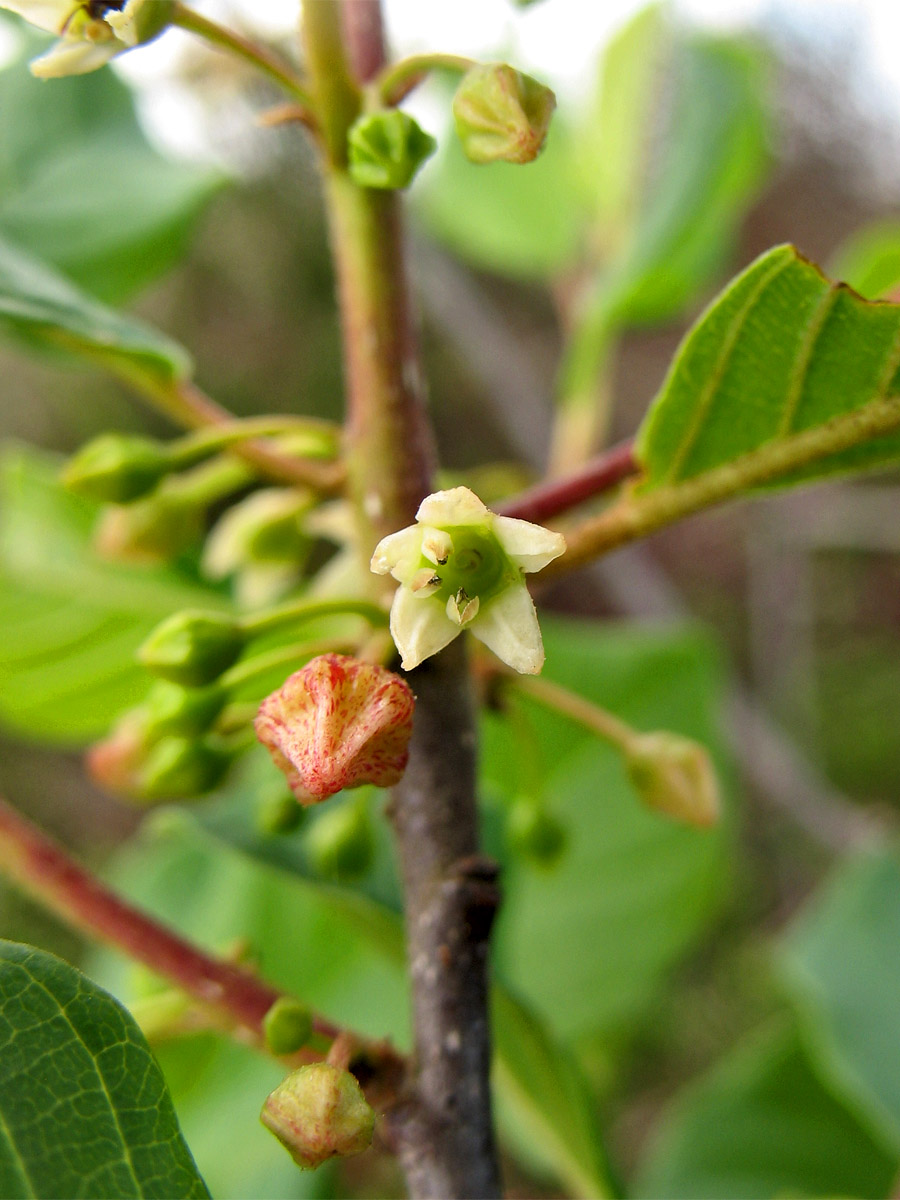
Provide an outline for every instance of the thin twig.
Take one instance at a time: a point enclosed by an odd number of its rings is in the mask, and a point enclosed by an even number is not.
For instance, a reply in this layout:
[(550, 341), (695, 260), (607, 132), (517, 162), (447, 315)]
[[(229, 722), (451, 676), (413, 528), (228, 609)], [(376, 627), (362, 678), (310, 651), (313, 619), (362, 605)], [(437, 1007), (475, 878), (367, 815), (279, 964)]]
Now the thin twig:
[(577, 472), (542, 482), (499, 506), (499, 510), (503, 515), (541, 523), (616, 486), (640, 470), (633, 449), (633, 442), (627, 441), (595, 457)]
[[(283, 993), (241, 967), (214, 958), (116, 895), (38, 828), (0, 798), (0, 872), (70, 926), (117, 949), (167, 979), (219, 1018), (220, 1025), (256, 1048), (268, 1053), (262, 1022), (264, 1017)], [(395, 1078), (401, 1060), (388, 1046), (355, 1039), (364, 1048), (368, 1071)], [(313, 1031), (320, 1038), (333, 1041), (343, 1030), (321, 1017), (313, 1017)], [(284, 1059), (292, 1065), (321, 1059), (321, 1054), (306, 1048)]]

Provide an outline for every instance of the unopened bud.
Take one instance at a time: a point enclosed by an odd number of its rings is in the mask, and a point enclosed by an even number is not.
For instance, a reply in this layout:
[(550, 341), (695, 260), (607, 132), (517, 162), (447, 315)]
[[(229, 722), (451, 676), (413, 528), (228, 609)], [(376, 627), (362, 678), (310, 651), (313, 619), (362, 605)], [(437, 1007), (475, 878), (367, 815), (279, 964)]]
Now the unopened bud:
[(291, 793), (285, 792), (265, 797), (260, 803), (256, 813), (256, 827), (261, 833), (271, 836), (278, 836), (293, 832), (302, 824), (307, 812)]
[(337, 654), (328, 654), (312, 659), (262, 702), (255, 723), (257, 737), (268, 749), (300, 803), (315, 803), (341, 790), (369, 783), (385, 788), (398, 782), (407, 763), (414, 702), (410, 688), (401, 678), (380, 665)]
[(145, 759), (148, 744), (144, 728), (141, 710), (135, 710), (123, 716), (109, 736), (89, 747), (85, 756), (85, 763), (88, 774), (103, 788), (116, 795), (135, 796), (139, 789), (139, 773)]
[(301, 528), (301, 518), (310, 506), (312, 496), (297, 489), (266, 488), (229, 507), (210, 532), (203, 553), (203, 571), (213, 579), (223, 578), (250, 564), (296, 562), (301, 560), (311, 540)]
[(479, 164), (503, 161), (521, 164), (533, 161), (543, 147), (556, 101), (553, 91), (531, 77), (504, 63), (478, 65), (464, 75), (455, 95), (452, 106), (457, 134), (467, 158)]
[(105, 434), (89, 442), (70, 459), (63, 471), (62, 480), (65, 486), (81, 495), (104, 502), (121, 504), (130, 502), (152, 491), (170, 468), (170, 458), (165, 447), (150, 439), (113, 434)]
[(313, 1169), (331, 1157), (356, 1155), (369, 1147), (374, 1132), (375, 1114), (367, 1102), (356, 1079), (348, 1072), (326, 1063), (315, 1063), (303, 1067), (290, 1075), (267, 1098), (261, 1113), (261, 1121), (281, 1142), (301, 1168)]
[(543, 805), (529, 797), (521, 797), (512, 804), (507, 817), (506, 832), (510, 845), (524, 857), (541, 867), (552, 867), (560, 858), (566, 843), (566, 831), (562, 824), (545, 809)]
[(292, 997), (282, 996), (270, 1008), (263, 1019), (262, 1025), (267, 1047), (273, 1054), (281, 1056), (293, 1054), (306, 1044), (312, 1032), (312, 1019), (308, 1008)]
[(138, 659), (149, 670), (163, 678), (190, 688), (212, 683), (239, 658), (244, 647), (244, 634), (235, 620), (223, 614), (189, 611), (183, 611), (175, 614), (161, 623), (138, 649)]
[(94, 548), (102, 557), (130, 563), (150, 565), (175, 559), (200, 539), (202, 528), (202, 509), (178, 496), (166, 494), (165, 490), (160, 490), (149, 496), (128, 505), (113, 505), (103, 511), (93, 538)]
[(706, 749), (696, 742), (671, 732), (653, 732), (634, 736), (625, 748), (625, 760), (631, 782), (647, 806), (687, 823), (703, 827), (715, 824), (720, 812), (720, 802), (714, 770)]
[(205, 733), (212, 725), (220, 714), (228, 701), (228, 694), (225, 689), (216, 685), (200, 688), (187, 688), (161, 679), (152, 689), (145, 702), (144, 709), (146, 714), (144, 727), (148, 737), (155, 739), (172, 734), (188, 737)]
[(424, 161), (434, 152), (437, 143), (433, 137), (424, 131), (412, 117), (397, 109), (362, 114), (349, 130), (348, 141), (349, 172), (354, 182), (361, 187), (381, 189), (401, 189), (407, 187)]
[(138, 798), (152, 801), (172, 799), (187, 799), (210, 792), (220, 783), (232, 760), (231, 754), (224, 748), (205, 741), (173, 736), (161, 738), (149, 748), (138, 774)]
[(346, 882), (361, 878), (371, 867), (375, 852), (374, 838), (371, 820), (365, 808), (354, 803), (345, 803), (321, 813), (305, 835), (304, 846), (309, 861), (314, 870), (325, 878)]

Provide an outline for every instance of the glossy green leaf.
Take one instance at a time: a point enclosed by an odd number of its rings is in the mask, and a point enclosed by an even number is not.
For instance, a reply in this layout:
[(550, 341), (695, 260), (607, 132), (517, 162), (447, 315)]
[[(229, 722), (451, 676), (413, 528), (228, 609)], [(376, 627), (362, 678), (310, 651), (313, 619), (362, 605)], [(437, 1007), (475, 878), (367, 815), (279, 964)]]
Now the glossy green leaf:
[[(723, 829), (693, 830), (643, 808), (628, 783), (619, 754), (571, 721), (523, 700), (529, 725), (513, 732), (495, 716), (487, 719), (482, 759), (487, 793), (504, 806), (521, 793), (536, 789), (567, 831), (567, 847), (557, 867), (543, 871), (513, 858), (505, 863), (505, 904), (500, 915), (495, 944), (498, 967), (505, 979), (538, 1011), (556, 1035), (569, 1038), (611, 1031), (635, 1020), (653, 997), (667, 971), (700, 935), (723, 897), (726, 843)], [(643, 730), (670, 729), (699, 739), (721, 757), (721, 674), (717, 654), (705, 635), (693, 630), (654, 631), (545, 618), (546, 676), (593, 700)]]
[(185, 378), (191, 373), (191, 358), (178, 344), (137, 319), (120, 314), (92, 298), (52, 268), (6, 241), (0, 240), (0, 324), (13, 334), (42, 348), (66, 352), (126, 375), (138, 374), (163, 383)]
[(200, 210), (223, 181), (221, 174), (206, 167), (167, 160), (149, 146), (137, 119), (130, 89), (110, 70), (53, 80), (50, 84), (31, 75), (23, 58), (0, 73), (0, 103), (4, 134), (0, 148), (0, 235), (52, 265), (93, 294), (114, 303), (125, 300), (179, 260)]
[(886, 1142), (900, 1154), (900, 1039), (897, 1032), (900, 1009), (900, 963), (896, 954), (900, 935), (900, 859), (895, 851), (883, 851), (861, 855), (839, 866), (831, 880), (793, 924), (783, 944), (781, 958), (788, 987), (797, 1002), (811, 1053), (825, 1073)]
[(896, 1158), (884, 1152), (842, 1103), (824, 1087), (813, 1071), (794, 1027), (784, 1027), (744, 1044), (673, 1102), (649, 1148), (632, 1194), (638, 1197), (676, 1196), (704, 1200), (767, 1200), (789, 1196), (847, 1196), (873, 1198), (888, 1196), (898, 1166)]
[(58, 483), (58, 460), (34, 451), (10, 446), (0, 456), (0, 718), (7, 726), (30, 737), (53, 742), (80, 743), (104, 732), (121, 709), (139, 701), (150, 684), (146, 673), (133, 659), (137, 646), (163, 617), (182, 607), (223, 606), (222, 597), (171, 569), (134, 567), (103, 561), (91, 551), (89, 541), (97, 507), (64, 491)]
[(113, 998), (63, 961), (29, 947), (3, 941), (0, 945), (0, 1193), (9, 1200), (74, 1196), (104, 1200), (109, 1197), (205, 1197), (209, 1195), (182, 1137), (163, 1077), (134, 1021)]
[(607, 264), (599, 286), (610, 323), (628, 325), (660, 322), (678, 314), (702, 292), (722, 269), (732, 248), (735, 234), (766, 173), (768, 120), (765, 106), (766, 70), (757, 50), (734, 38), (682, 34), (673, 40), (670, 66), (675, 92), (668, 104), (668, 130), (660, 162), (650, 166), (625, 245)]
[[(814, 429), (837, 417), (897, 394), (900, 384), (900, 306), (866, 302), (844, 286), (830, 282), (790, 245), (768, 251), (727, 287), (688, 334), (638, 435), (637, 453), (647, 475), (640, 486), (644, 492), (695, 478), (753, 451), (785, 442), (793, 434)], [(900, 453), (900, 433), (890, 433), (822, 458), (804, 468), (786, 471), (769, 482), (782, 485), (833, 473), (878, 466), (896, 459)]]
[[(130, 897), (206, 947), (219, 951), (242, 941), (268, 978), (333, 1020), (375, 1037), (389, 1036), (403, 1048), (409, 1041), (402, 917), (357, 892), (305, 879), (237, 852), (205, 833), (191, 815), (167, 811), (146, 822), (137, 841), (123, 851), (113, 872), (115, 884)], [(606, 1195), (609, 1190), (591, 1099), (575, 1065), (530, 1012), (498, 983), (495, 987), (495, 1079), (499, 1096), (501, 1132), (516, 1152), (533, 1139), (529, 1160), (579, 1195)], [(224, 1067), (217, 1057), (214, 1064), (169, 1077), (180, 1114), (185, 1100), (184, 1123), (202, 1167), (217, 1194), (214, 1155), (213, 1124), (227, 1142), (234, 1117), (226, 1104), (211, 1096), (205, 1106), (193, 1096), (197, 1072), (209, 1070), (218, 1078)], [(132, 992), (129, 972), (106, 955), (103, 978), (126, 1000)], [(269, 1156), (256, 1145), (256, 1169), (268, 1171)], [(179, 1059), (163, 1054), (163, 1065), (181, 1071)], [(201, 1118), (199, 1131), (191, 1116), (196, 1111)], [(245, 1135), (238, 1130), (234, 1135), (239, 1145)]]
[(868, 299), (873, 299), (888, 296), (900, 286), (900, 222), (887, 220), (869, 224), (851, 234), (835, 251), (828, 263), (829, 274), (834, 278), (844, 281)]

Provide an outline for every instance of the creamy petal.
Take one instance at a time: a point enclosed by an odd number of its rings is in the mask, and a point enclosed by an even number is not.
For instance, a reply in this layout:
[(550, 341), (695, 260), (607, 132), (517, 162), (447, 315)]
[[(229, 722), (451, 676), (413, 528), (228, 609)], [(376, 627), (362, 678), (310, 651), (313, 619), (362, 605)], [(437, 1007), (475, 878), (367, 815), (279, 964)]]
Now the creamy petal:
[(413, 525), (383, 538), (376, 547), (371, 560), (370, 568), (374, 573), (383, 574), (391, 573), (394, 577), (402, 582), (406, 582), (411, 572), (418, 568), (421, 553), (422, 531), (420, 527)]
[(76, 39), (61, 39), (47, 53), (31, 62), (30, 67), (32, 74), (41, 78), (51, 78), (88, 73), (103, 66), (113, 57), (123, 49), (122, 44), (113, 39), (106, 42), (94, 42)]
[(60, 34), (69, 18), (78, 8), (77, 0), (0, 0), (0, 8), (16, 13), (35, 26), (52, 33)]
[(539, 525), (519, 519), (495, 516), (493, 522), (493, 529), (509, 558), (526, 572), (538, 571), (566, 551), (566, 542), (562, 534), (547, 529)]
[(430, 597), (418, 598), (407, 588), (402, 586), (397, 589), (391, 610), (390, 629), (395, 643), (402, 656), (402, 666), (404, 670), (410, 670), (443, 648), (460, 633), (460, 626), (455, 624), (448, 618), (440, 601)]
[(469, 489), (463, 486), (435, 492), (424, 499), (420, 505), (415, 518), (423, 523), (440, 527), (459, 525), (486, 523), (491, 514), (479, 498)]
[(481, 608), (477, 616), (468, 626), (472, 633), (509, 666), (522, 674), (538, 674), (543, 666), (544, 652), (540, 630), (533, 602), (524, 583), (509, 587)]

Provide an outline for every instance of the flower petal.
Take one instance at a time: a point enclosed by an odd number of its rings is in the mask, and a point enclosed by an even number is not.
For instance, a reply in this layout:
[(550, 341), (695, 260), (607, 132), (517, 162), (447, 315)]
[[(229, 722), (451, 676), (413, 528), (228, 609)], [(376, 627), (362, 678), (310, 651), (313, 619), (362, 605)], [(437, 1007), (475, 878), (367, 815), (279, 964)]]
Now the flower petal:
[(382, 574), (392, 573), (393, 577), (405, 583), (413, 571), (418, 568), (421, 553), (422, 529), (414, 525), (401, 530), (382, 539), (375, 548), (369, 568), (375, 573)]
[(67, 21), (78, 7), (77, 0), (1, 0), (0, 8), (16, 13), (31, 24), (48, 32), (60, 34), (65, 26)]
[(125, 47), (112, 37), (109, 41), (99, 42), (64, 38), (53, 45), (47, 53), (32, 61), (30, 67), (32, 74), (41, 78), (53, 78), (71, 75), (85, 74), (100, 68)]
[(493, 522), (493, 529), (509, 558), (526, 572), (538, 571), (566, 551), (566, 542), (562, 534), (547, 529), (539, 525), (519, 519), (495, 516)]
[(472, 633), (487, 646), (503, 661), (522, 674), (538, 674), (543, 666), (544, 652), (540, 630), (534, 605), (526, 586), (522, 584), (508, 587), (495, 598), (484, 604), (476, 617), (468, 626)]
[(416, 514), (417, 521), (440, 528), (457, 525), (485, 524), (492, 515), (479, 498), (469, 489), (463, 486), (436, 492), (423, 499)]
[(459, 634), (461, 627), (453, 623), (446, 615), (443, 603), (437, 598), (429, 597), (419, 598), (406, 587), (401, 586), (396, 593), (391, 610), (390, 629), (395, 643), (402, 656), (401, 664), (404, 670), (411, 670), (427, 658), (441, 650)]

